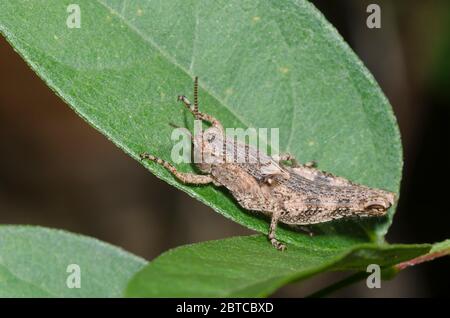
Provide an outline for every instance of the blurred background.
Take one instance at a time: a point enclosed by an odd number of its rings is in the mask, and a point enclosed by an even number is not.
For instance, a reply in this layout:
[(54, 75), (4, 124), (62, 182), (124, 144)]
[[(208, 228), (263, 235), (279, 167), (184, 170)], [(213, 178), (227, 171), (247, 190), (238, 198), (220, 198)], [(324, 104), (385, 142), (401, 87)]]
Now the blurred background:
[[(98, 238), (151, 260), (163, 252), (178, 245), (253, 233), (243, 227), (228, 220), (204, 205), (153, 176), (136, 161), (130, 158), (80, 118), (49, 89), (13, 50), (4, 39), (0, 37), (0, 224), (31, 224), (64, 229)], [(450, 158), (449, 152), (450, 122), (450, 2), (445, 0), (363, 1), (359, 0), (321, 1), (313, 2), (339, 31), (375, 77), (392, 104), (398, 120), (403, 140), (405, 167), (399, 206), (387, 239), (393, 243), (416, 243), (441, 241), (450, 237), (450, 208), (447, 202)], [(384, 282), (379, 290), (368, 289), (364, 283), (359, 283), (336, 293), (332, 296), (379, 297), (422, 297), (450, 295), (449, 269), (450, 261), (449, 256), (405, 270), (394, 281)], [(305, 295), (341, 278), (342, 274), (328, 274), (309, 281), (286, 286), (274, 295), (281, 297), (296, 297)], [(378, 3), (381, 7), (382, 29), (367, 29), (366, 24), (368, 3)]]

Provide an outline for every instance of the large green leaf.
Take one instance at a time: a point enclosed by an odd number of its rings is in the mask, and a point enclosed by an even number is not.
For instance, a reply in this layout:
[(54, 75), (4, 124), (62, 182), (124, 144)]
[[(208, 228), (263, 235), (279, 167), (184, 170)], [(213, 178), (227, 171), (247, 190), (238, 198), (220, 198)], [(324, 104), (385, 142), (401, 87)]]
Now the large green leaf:
[[(66, 26), (68, 0), (17, 1), (0, 2), (0, 31), (45, 82), (81, 116), (134, 158), (145, 151), (169, 160), (172, 146), (170, 122), (181, 125), (187, 122), (192, 128), (191, 117), (175, 101), (178, 93), (191, 94), (193, 75), (201, 76), (200, 89), (201, 109), (219, 118), (226, 127), (255, 127), (280, 128), (280, 149), (295, 154), (301, 161), (318, 160), (320, 168), (368, 185), (398, 192), (402, 163), (401, 146), (396, 122), (389, 104), (370, 74), (336, 31), (311, 4), (303, 0), (270, 1), (266, 0), (153, 0), (120, 1), (116, 0), (78, 0), (81, 11), (81, 29), (71, 29)], [(278, 232), (281, 239), (300, 245), (332, 245), (338, 241), (349, 246), (360, 240), (382, 240), (394, 212), (392, 208), (388, 217), (371, 222), (353, 221), (321, 227), (324, 234), (314, 239), (283, 228)], [(161, 167), (150, 163), (144, 163), (154, 174), (212, 207), (226, 217), (257, 231), (267, 232), (268, 222), (241, 209), (226, 192), (211, 186), (195, 187), (183, 186)], [(180, 163), (179, 169), (191, 172), (192, 166)]]
[[(92, 238), (76, 235), (62, 231), (30, 226), (0, 226), (0, 297), (120, 297), (130, 277), (145, 265), (146, 261), (120, 249)], [(79, 265), (80, 281), (80, 288), (69, 288), (74, 272), (71, 264)], [(66, 284), (69, 277), (69, 285)]]
[(418, 245), (378, 245), (371, 243), (354, 245), (351, 249), (343, 248), (292, 247), (285, 252), (281, 253), (267, 244), (265, 236), (259, 236), (239, 237), (184, 246), (168, 251), (154, 260), (141, 271), (134, 276), (127, 289), (126, 295), (133, 297), (257, 297), (266, 296), (278, 288), (290, 282), (305, 279), (321, 272), (333, 270), (349, 270), (366, 271), (367, 264), (377, 264), (383, 267), (387, 267), (411, 259), (428, 252), (431, 246), (426, 244)]

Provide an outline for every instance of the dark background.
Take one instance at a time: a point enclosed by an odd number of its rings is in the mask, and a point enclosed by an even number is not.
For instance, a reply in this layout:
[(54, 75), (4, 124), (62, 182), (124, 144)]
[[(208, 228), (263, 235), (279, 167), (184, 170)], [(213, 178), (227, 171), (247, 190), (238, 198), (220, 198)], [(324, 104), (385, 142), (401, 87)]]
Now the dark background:
[[(69, 109), (29, 68), (4, 40), (0, 37), (0, 224), (33, 224), (63, 229), (92, 236), (116, 245), (150, 260), (170, 248), (183, 244), (252, 233), (247, 229), (224, 218), (207, 207), (158, 179), (126, 155)], [(450, 1), (329, 1), (312, 1), (339, 31), (376, 78), (391, 103), (398, 118), (404, 147), (405, 166), (399, 207), (387, 238), (390, 243), (416, 243), (441, 241), (449, 237), (450, 212), (447, 203), (450, 176), (448, 166), (450, 157), (448, 152), (450, 127)], [(333, 294), (337, 296), (385, 297), (450, 296), (449, 278), (450, 258), (446, 257), (408, 269), (392, 281), (383, 282), (381, 290), (369, 290), (361, 283)], [(276, 296), (302, 296), (339, 278), (341, 274), (327, 274), (304, 283), (290, 285), (277, 292)], [(381, 7), (382, 29), (368, 29), (365, 22), (367, 17), (366, 8), (369, 3), (378, 3)]]

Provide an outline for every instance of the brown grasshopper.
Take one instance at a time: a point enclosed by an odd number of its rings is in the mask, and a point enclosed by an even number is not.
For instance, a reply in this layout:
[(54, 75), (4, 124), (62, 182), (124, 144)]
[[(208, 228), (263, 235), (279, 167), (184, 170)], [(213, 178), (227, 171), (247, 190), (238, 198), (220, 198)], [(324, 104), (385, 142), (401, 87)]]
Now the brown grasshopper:
[[(224, 137), (224, 129), (220, 121), (208, 114), (200, 112), (198, 108), (198, 78), (194, 79), (194, 105), (184, 96), (177, 97), (194, 116), (198, 120), (206, 121), (212, 126), (196, 135), (191, 137), (194, 147), (202, 159), (208, 159), (195, 164), (203, 174), (186, 173), (178, 171), (173, 165), (161, 159), (146, 153), (140, 155), (141, 159), (151, 160), (163, 166), (174, 175), (177, 179), (186, 184), (201, 185), (212, 184), (226, 187), (241, 206), (248, 210), (261, 212), (271, 218), (268, 238), (273, 246), (280, 250), (285, 250), (285, 245), (276, 240), (275, 233), (278, 222), (293, 225), (307, 225), (325, 222), (346, 217), (359, 216), (369, 217), (385, 215), (388, 209), (394, 204), (395, 198), (394, 193), (357, 184), (345, 179), (317, 169), (313, 163), (300, 164), (289, 154), (282, 155), (277, 158), (273, 158), (246, 144), (237, 142), (233, 139)], [(231, 152), (234, 160), (238, 154), (245, 157), (244, 162), (233, 160), (226, 160)]]

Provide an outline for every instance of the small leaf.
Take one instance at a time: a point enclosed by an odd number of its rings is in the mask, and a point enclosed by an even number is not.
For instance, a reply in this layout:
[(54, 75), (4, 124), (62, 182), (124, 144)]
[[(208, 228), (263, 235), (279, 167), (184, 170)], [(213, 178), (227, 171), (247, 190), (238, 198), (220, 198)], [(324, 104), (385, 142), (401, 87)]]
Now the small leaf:
[[(145, 265), (146, 261), (118, 248), (91, 238), (62, 231), (30, 226), (0, 226), (0, 297), (120, 297), (130, 277)], [(68, 277), (72, 274), (72, 270), (67, 271), (69, 264), (78, 264), (80, 271), (80, 288), (69, 288), (67, 284)]]
[(435, 243), (430, 251), (430, 253), (439, 253), (450, 254), (450, 239), (448, 239), (442, 242), (436, 243)]
[(311, 246), (302, 248), (290, 246), (287, 251), (281, 252), (272, 247), (264, 236), (257, 236), (239, 237), (184, 246), (168, 251), (155, 259), (133, 277), (128, 286), (125, 296), (134, 297), (256, 297), (267, 296), (278, 288), (290, 282), (305, 279), (322, 272), (336, 270), (352, 270), (365, 271), (368, 264), (377, 264), (384, 267), (388, 267), (423, 254), (429, 251), (430, 245), (425, 244), (417, 245), (378, 245), (371, 243), (359, 244), (349, 248), (335, 246), (331, 248)]
[[(82, 117), (136, 160), (141, 152), (149, 152), (169, 161), (172, 145), (170, 123), (192, 127), (192, 119), (175, 100), (178, 93), (191, 96), (193, 75), (200, 76), (200, 109), (219, 118), (226, 127), (280, 128), (280, 151), (293, 153), (300, 161), (317, 160), (320, 168), (371, 186), (398, 192), (401, 177), (402, 157), (398, 128), (391, 107), (371, 75), (341, 37), (316, 8), (305, 0), (270, 1), (264, 0), (154, 0), (121, 1), (117, 0), (77, 0), (81, 13), (81, 28), (68, 28), (66, 24), (69, 0), (0, 1), (0, 31), (38, 75)], [(144, 163), (154, 174), (210, 206), (223, 215), (249, 228), (262, 232), (268, 232), (267, 220), (257, 217), (241, 208), (227, 192), (213, 187), (192, 187), (182, 185), (161, 167), (152, 163)], [(392, 208), (387, 217), (370, 221), (348, 221), (342, 226), (336, 223), (320, 227), (332, 246), (334, 240), (346, 241), (351, 245), (362, 239), (382, 241), (394, 213)], [(323, 238), (316, 240), (281, 227), (278, 234), (280, 239), (300, 245), (326, 244)], [(178, 168), (183, 171), (193, 171), (192, 165), (180, 164)]]

